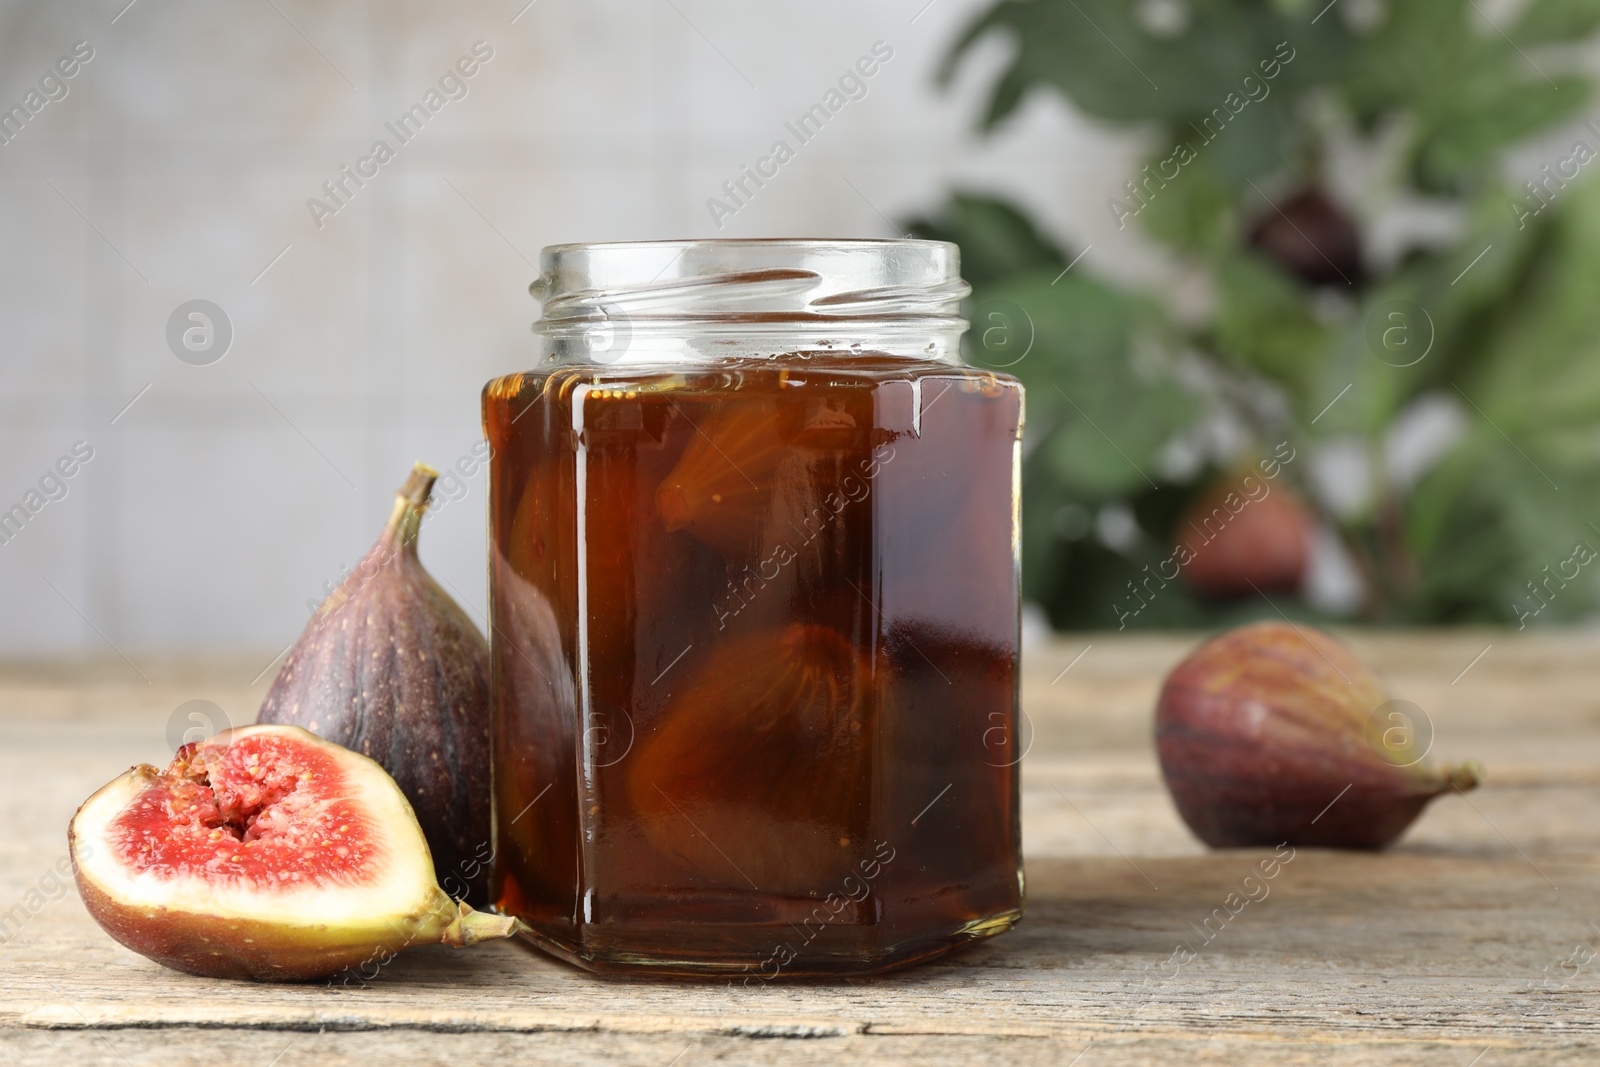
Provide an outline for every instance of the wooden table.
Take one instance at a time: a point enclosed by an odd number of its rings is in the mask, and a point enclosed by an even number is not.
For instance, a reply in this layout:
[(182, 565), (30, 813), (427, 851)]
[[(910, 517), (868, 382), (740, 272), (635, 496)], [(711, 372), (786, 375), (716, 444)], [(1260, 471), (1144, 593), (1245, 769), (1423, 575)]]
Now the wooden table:
[[(24, 921), (0, 947), (0, 1061), (284, 1067), (313, 1063), (765, 1064), (1212, 1063), (1496, 1065), (1600, 1060), (1600, 896), (1600, 635), (1469, 632), (1352, 635), (1352, 643), (1434, 720), (1437, 757), (1483, 759), (1490, 779), (1479, 793), (1440, 800), (1394, 851), (1375, 856), (1300, 850), (1260, 902), (1247, 906), (1207, 944), (1198, 929), (1264, 853), (1204, 851), (1179, 822), (1161, 784), (1149, 737), (1153, 699), (1163, 674), (1194, 642), (1190, 636), (1065, 638), (1028, 654), (1024, 705), (1036, 733), (1023, 775), (1028, 915), (1017, 931), (888, 978), (755, 989), (597, 979), (512, 944), (489, 945), (469, 953), (429, 947), (404, 954), (368, 989), (274, 986), (197, 979), (160, 968), (126, 951), (99, 932), (69, 887), (59, 896), (52, 872), (65, 853), (64, 829), (77, 802), (135, 760), (163, 761), (172, 710), (191, 698), (214, 700), (237, 722), (250, 721), (269, 678), (250, 686), (260, 661), (139, 664), (148, 684), (124, 663), (0, 669), (0, 817), (6, 827), (0, 911), (22, 904)], [(1167, 962), (1180, 942), (1199, 951), (1175, 976)]]

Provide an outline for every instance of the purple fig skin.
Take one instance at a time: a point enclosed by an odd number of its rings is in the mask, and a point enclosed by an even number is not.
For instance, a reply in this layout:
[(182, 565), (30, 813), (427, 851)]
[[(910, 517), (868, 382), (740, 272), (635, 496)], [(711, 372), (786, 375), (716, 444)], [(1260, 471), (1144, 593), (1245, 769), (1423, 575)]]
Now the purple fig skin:
[(437, 472), (419, 462), (399, 491), (390, 518), (370, 552), (317, 610), (285, 662), (258, 713), (257, 722), (294, 725), (374, 759), (396, 780), (412, 806), (430, 846), (439, 883), (452, 895), (480, 908), (487, 903), (491, 859), (489, 645), (470, 619), (423, 568), (417, 554), (417, 535)]
[(1312, 286), (1357, 285), (1362, 282), (1363, 268), (1360, 231), (1348, 213), (1314, 184), (1296, 192), (1263, 213), (1248, 235), (1249, 243), (1285, 270)]
[(1273, 622), (1241, 627), (1205, 643), (1169, 673), (1157, 704), (1155, 735), (1162, 772), (1182, 819), (1202, 841), (1213, 848), (1288, 845), (1378, 850), (1395, 841), (1433, 798), (1452, 790), (1476, 787), (1481, 771), (1473, 764), (1438, 772), (1406, 752), (1386, 752), (1374, 734), (1373, 713), (1390, 699), (1378, 677), (1335, 639), (1313, 628)]

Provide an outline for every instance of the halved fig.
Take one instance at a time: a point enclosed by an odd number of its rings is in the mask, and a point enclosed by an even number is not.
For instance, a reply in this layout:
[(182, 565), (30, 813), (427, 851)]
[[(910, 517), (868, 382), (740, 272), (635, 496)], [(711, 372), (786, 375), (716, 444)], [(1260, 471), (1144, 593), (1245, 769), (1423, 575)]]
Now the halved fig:
[(90, 913), (108, 934), (131, 950), (174, 969), (203, 976), (306, 981), (365, 963), (380, 963), (409, 945), (438, 942), (461, 946), (516, 933), (518, 920), (476, 912), (450, 899), (436, 883), (427, 843), (408, 802), (392, 778), (376, 762), (294, 726), (260, 724), (236, 728), (181, 748), (165, 771), (142, 763), (93, 794), (76, 812), (68, 833), (79, 892)]

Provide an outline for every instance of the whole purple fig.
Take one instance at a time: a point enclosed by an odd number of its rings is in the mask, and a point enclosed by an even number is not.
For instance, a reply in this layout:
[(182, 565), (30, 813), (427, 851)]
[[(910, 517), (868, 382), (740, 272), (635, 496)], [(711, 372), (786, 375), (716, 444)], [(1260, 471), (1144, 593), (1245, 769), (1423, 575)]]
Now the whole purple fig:
[(1482, 770), (1474, 763), (1435, 772), (1417, 743), (1419, 708), (1389, 698), (1379, 678), (1338, 641), (1314, 628), (1271, 622), (1241, 627), (1206, 642), (1171, 671), (1158, 700), (1155, 731), (1157, 750), (1165, 779), (1181, 817), (1201, 840), (1214, 848), (1291, 844), (1378, 850), (1397, 839), (1432, 799), (1453, 789), (1465, 791), (1478, 785)]
[(376, 760), (396, 781), (413, 807), (430, 847), (438, 881), (448, 892), (478, 906), (486, 901), (490, 846), (490, 774), (489, 651), (487, 642), (463, 611), (423, 568), (417, 554), (417, 536), (437, 472), (419, 462), (397, 495), (389, 520), (370, 552), (318, 609), (293, 648), (260, 709), (257, 722), (296, 725)]

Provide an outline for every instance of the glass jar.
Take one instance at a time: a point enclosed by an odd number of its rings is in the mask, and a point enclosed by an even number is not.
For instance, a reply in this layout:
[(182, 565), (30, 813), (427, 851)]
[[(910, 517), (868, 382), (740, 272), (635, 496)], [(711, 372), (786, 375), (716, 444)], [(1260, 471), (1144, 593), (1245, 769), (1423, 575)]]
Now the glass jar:
[(535, 295), (542, 303), (538, 369), (490, 381), (482, 399), (491, 456), (490, 546), (494, 716), (495, 904), (530, 923), (539, 946), (594, 971), (739, 976), (746, 980), (884, 971), (1008, 929), (1020, 919), (1023, 894), (1018, 811), (1018, 509), (1022, 389), (1015, 379), (962, 365), (958, 249), (944, 242), (780, 240), (568, 245), (544, 249)]

